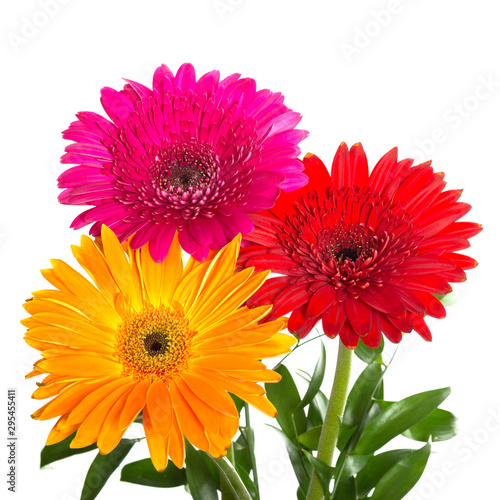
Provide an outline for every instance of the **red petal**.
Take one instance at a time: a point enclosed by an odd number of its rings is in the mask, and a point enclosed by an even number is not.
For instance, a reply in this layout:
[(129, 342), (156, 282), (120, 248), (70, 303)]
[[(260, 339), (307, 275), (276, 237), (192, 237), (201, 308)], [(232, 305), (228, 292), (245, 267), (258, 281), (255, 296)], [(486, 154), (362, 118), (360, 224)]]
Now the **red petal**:
[(343, 141), (338, 148), (333, 160), (331, 172), (332, 183), (335, 189), (339, 190), (346, 186), (346, 181), (350, 169), (349, 152), (347, 145)]
[(305, 304), (299, 308), (294, 310), (291, 315), (288, 325), (288, 330), (295, 335), (300, 338), (304, 338), (312, 329), (319, 320), (320, 318), (318, 317), (311, 320), (307, 320), (306, 316), (307, 304)]
[(345, 185), (363, 187), (368, 183), (369, 176), (369, 172), (367, 158), (361, 143), (357, 143), (352, 146), (349, 155), (351, 169), (350, 167), (349, 178)]
[(424, 319), (420, 317), (416, 316), (414, 316), (414, 329), (423, 339), (427, 341), (431, 341), (432, 340), (432, 336), (430, 330), (427, 325)]
[(393, 148), (380, 159), (374, 167), (369, 180), (369, 185), (372, 190), (376, 192), (383, 192), (385, 189), (393, 179), (394, 166), (396, 165), (398, 152), (397, 148)]
[(359, 299), (349, 298), (345, 303), (345, 310), (350, 323), (353, 329), (358, 335), (363, 336), (367, 334), (372, 329), (372, 308)]
[(289, 274), (289, 271), (294, 268), (297, 267), (297, 263), (292, 259), (288, 257), (279, 256), (270, 254), (265, 254), (267, 255), (263, 255), (249, 259), (246, 264), (246, 267), (255, 267), (257, 271), (267, 270), (271, 270), (273, 272), (281, 274)]
[(421, 301), (424, 304), (427, 315), (440, 319), (446, 317), (446, 311), (443, 305), (435, 296), (430, 293), (416, 291), (414, 293)]
[(380, 321), (383, 334), (384, 333), (388, 340), (394, 343), (399, 343), (402, 338), (402, 332), (397, 328), (388, 320), (386, 316), (380, 314)]
[(308, 291), (309, 284), (299, 286), (292, 285), (287, 288), (278, 296), (274, 302), (274, 306), (272, 311), (272, 315), (277, 318), (278, 317), (288, 313), (291, 311), (300, 307), (312, 297)]
[(328, 308), (323, 314), (322, 319), (323, 328), (324, 332), (328, 337), (333, 338), (339, 334), (345, 322), (347, 316), (343, 304), (339, 304), (337, 303)]
[(380, 287), (370, 286), (361, 292), (359, 298), (368, 305), (381, 312), (389, 314), (392, 316), (401, 316), (405, 311), (405, 306), (399, 293), (399, 290), (389, 285), (383, 285)]
[(357, 346), (360, 338), (354, 331), (349, 324), (346, 322), (340, 333), (340, 339), (345, 346), (350, 349), (355, 349)]
[(335, 302), (336, 290), (331, 286), (327, 285), (317, 290), (315, 294), (310, 299), (307, 311), (307, 317), (311, 319), (322, 314), (328, 306), (331, 306)]
[(266, 280), (266, 281), (263, 285), (253, 296), (248, 299), (247, 303), (248, 307), (254, 307), (264, 305), (272, 304), (278, 296), (289, 284), (289, 279), (287, 276), (279, 277), (274, 277)]
[(455, 253), (447, 253), (442, 256), (450, 260), (460, 268), (466, 270), (474, 268), (478, 265), (477, 261), (472, 258), (468, 256)]

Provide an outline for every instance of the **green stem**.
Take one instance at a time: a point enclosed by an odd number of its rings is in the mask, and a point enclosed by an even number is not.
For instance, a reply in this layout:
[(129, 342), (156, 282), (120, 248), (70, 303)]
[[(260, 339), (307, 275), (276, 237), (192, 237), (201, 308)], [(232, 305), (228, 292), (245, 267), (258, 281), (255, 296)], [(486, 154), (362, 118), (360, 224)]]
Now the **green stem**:
[[(353, 351), (345, 347), (339, 338), (339, 346), (337, 362), (332, 389), (321, 433), (319, 442), (317, 458), (330, 466), (332, 463), (334, 453), (338, 438), (347, 397), (350, 376)], [(324, 500), (324, 493), (319, 476), (315, 470), (309, 486), (307, 496), (307, 500)]]
[(260, 498), (259, 489), (259, 485), (257, 467), (255, 456), (255, 447), (253, 431), (251, 427), (250, 416), (250, 411), (249, 404), (245, 402), (244, 404), (245, 414), (245, 435), (247, 442), (249, 448), (250, 454), (251, 465), (253, 473), (253, 481), (255, 485), (257, 492), (257, 498)]
[[(221, 473), (221, 496), (222, 500), (234, 500), (234, 494), (233, 489), (226, 476)], [(235, 466), (234, 453), (234, 446), (232, 442), (230, 446), (227, 450), (227, 459), (233, 467)]]
[(215, 458), (207, 453), (209, 457), (215, 464), (218, 468), (221, 474), (221, 480), (227, 482), (231, 489), (234, 496), (239, 500), (252, 500), (252, 498), (245, 487), (240, 477), (227, 457)]

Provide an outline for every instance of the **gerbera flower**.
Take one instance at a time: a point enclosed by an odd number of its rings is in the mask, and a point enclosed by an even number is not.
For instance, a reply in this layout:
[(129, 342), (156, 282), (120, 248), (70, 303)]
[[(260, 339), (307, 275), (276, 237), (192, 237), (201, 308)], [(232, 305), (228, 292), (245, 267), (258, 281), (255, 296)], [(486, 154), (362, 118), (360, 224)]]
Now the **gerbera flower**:
[(101, 90), (101, 102), (111, 121), (91, 112), (78, 113), (77, 118), (63, 134), (64, 138), (74, 141), (67, 149), (61, 163), (79, 164), (59, 176), (59, 187), (66, 189), (58, 196), (61, 203), (95, 206), (76, 217), (71, 226), (77, 229), (91, 223), (90, 235), (99, 235), (103, 223), (112, 229), (122, 242), (135, 233), (130, 245), (135, 250), (149, 242), (154, 261), (163, 262), (177, 228), (182, 248), (199, 260), (207, 258), (209, 248), (220, 249), (238, 234), (253, 231), (253, 224), (247, 215), (272, 207), (281, 189), (288, 191), (304, 185), (308, 181), (297, 158), (299, 151), (297, 144), (307, 135), (305, 131), (294, 129), (302, 116), (283, 105), (283, 95), (266, 90), (256, 91), (256, 82), (251, 78), (240, 79), (236, 73), (219, 82), (219, 71), (208, 72), (197, 81), (192, 64), (183, 64), (175, 76), (164, 64), (155, 71), (152, 90), (130, 79), (121, 92), (106, 87)]
[(75, 257), (92, 279), (96, 286), (61, 260), (52, 261), (53, 268), (41, 271), (56, 290), (39, 290), (24, 306), (32, 316), (22, 322), (28, 329), (25, 342), (42, 352), (42, 357), (28, 376), (43, 374), (45, 378), (33, 395), (37, 400), (56, 396), (32, 416), (41, 420), (60, 417), (49, 435), (47, 444), (53, 444), (76, 432), (70, 447), (81, 448), (96, 442), (102, 454), (107, 454), (116, 447), (125, 431), (141, 411), (147, 440), (153, 463), (158, 471), (165, 469), (169, 455), (177, 467), (182, 467), (184, 456), (184, 437), (198, 448), (218, 457), (224, 455), (238, 428), (238, 414), (229, 391), (270, 416), (275, 416), (276, 410), (264, 395), (265, 391), (257, 382), (278, 382), (280, 375), (266, 367), (259, 359), (284, 354), (294, 342), (293, 337), (278, 332), (286, 326), (286, 317), (262, 324), (257, 324), (270, 310), (269, 306), (250, 309), (241, 306), (263, 283), (268, 273), (256, 273), (251, 269), (234, 273), (240, 242), (238, 237), (203, 263), (190, 259), (183, 269), (179, 244), (176, 235), (163, 264), (155, 263), (146, 249), (134, 251), (126, 244), (122, 247), (112, 230), (102, 226), (102, 247), (83, 235), (80, 247), (72, 247)]
[(397, 160), (397, 148), (384, 155), (369, 175), (367, 159), (360, 143), (349, 150), (343, 142), (336, 153), (330, 175), (319, 158), (309, 154), (304, 159), (305, 171), (310, 180), (308, 185), (293, 193), (283, 193), (272, 210), (252, 216), (256, 230), (245, 237), (251, 246), (242, 249), (239, 264), (269, 270), (282, 275), (271, 279), (247, 302), (251, 307), (274, 304), (270, 319), (291, 312), (289, 330), (301, 338), (307, 335), (321, 318), (325, 335), (333, 338), (340, 334), (341, 341), (349, 348), (355, 348), (361, 336), (365, 344), (373, 348), (380, 344), (382, 332), (391, 342), (400, 342), (403, 332), (417, 331), (424, 339), (431, 340), (431, 334), (424, 318), (425, 314), (439, 319), (446, 315), (443, 305), (433, 294), (445, 294), (451, 291), (450, 282), (460, 282), (466, 279), (465, 271), (478, 265), (474, 259), (456, 252), (469, 246), (468, 239), (482, 230), (479, 224), (457, 221), (471, 209), (470, 205), (458, 201), (462, 190), (445, 191), (444, 174), (434, 172), (429, 162), (412, 167), (413, 159)]

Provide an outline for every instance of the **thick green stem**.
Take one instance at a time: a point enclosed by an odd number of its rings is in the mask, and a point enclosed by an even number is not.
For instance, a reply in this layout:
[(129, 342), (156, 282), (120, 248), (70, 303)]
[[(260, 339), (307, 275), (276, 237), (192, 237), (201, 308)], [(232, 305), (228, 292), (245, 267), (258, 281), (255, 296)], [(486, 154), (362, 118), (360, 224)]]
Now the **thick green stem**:
[[(333, 457), (339, 434), (343, 414), (346, 402), (352, 362), (352, 350), (346, 348), (339, 338), (339, 346), (337, 362), (332, 389), (320, 437), (317, 458), (330, 466), (332, 463)], [(324, 500), (324, 493), (318, 473), (314, 472), (309, 487), (307, 495), (307, 500)]]
[(213, 458), (208, 452), (207, 454), (215, 464), (218, 468), (221, 474), (221, 479), (227, 482), (237, 500), (252, 500), (252, 498), (245, 487), (240, 477), (233, 466), (231, 462), (225, 457), (217, 458)]

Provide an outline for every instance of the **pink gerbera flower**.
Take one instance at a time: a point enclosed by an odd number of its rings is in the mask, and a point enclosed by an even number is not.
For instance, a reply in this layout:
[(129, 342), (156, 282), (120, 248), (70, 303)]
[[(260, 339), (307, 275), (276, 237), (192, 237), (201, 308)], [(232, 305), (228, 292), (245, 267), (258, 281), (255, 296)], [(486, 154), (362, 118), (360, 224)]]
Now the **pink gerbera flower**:
[(192, 64), (183, 64), (175, 76), (164, 64), (155, 71), (152, 90), (130, 79), (121, 92), (106, 87), (101, 90), (101, 103), (111, 121), (93, 112), (81, 112), (62, 136), (75, 142), (67, 147), (61, 163), (78, 164), (59, 176), (59, 187), (64, 189), (59, 198), (61, 203), (94, 206), (78, 216), (71, 225), (76, 229), (93, 222), (90, 235), (100, 235), (102, 223), (111, 228), (122, 242), (135, 233), (130, 243), (134, 250), (148, 242), (153, 259), (160, 262), (165, 259), (176, 229), (182, 248), (199, 260), (205, 259), (210, 248), (220, 249), (239, 233), (250, 233), (255, 226), (247, 215), (272, 207), (280, 189), (290, 191), (302, 186), (308, 181), (297, 158), (300, 151), (297, 144), (308, 135), (305, 131), (294, 129), (302, 116), (283, 105), (283, 95), (266, 90), (257, 91), (255, 80), (234, 74), (219, 82), (219, 71), (208, 72), (197, 81)]

